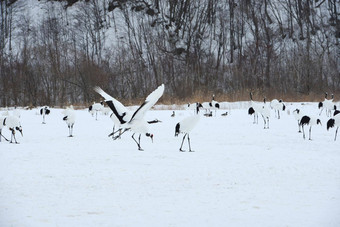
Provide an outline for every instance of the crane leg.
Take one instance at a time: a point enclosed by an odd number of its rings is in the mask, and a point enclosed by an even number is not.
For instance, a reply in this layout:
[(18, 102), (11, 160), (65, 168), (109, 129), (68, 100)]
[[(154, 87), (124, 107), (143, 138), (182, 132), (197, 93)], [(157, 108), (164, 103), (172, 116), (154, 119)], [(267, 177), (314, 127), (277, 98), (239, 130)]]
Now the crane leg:
[(323, 110), (323, 108), (322, 108), (319, 114), (320, 116)]
[(180, 149), (178, 149), (182, 152), (184, 152), (184, 150), (182, 150), (182, 145), (183, 147), (184, 140), (187, 134), (187, 132), (183, 137)]
[(13, 143), (12, 140), (14, 138), (16, 144), (18, 144), (18, 143), (15, 136), (15, 132), (16, 131), (12, 130), (11, 141), (10, 143)]
[(267, 127), (269, 130), (269, 118), (267, 118)]
[(188, 140), (189, 148), (189, 152), (193, 152), (195, 151), (191, 150), (190, 140), (189, 133), (188, 136)]
[(111, 133), (107, 136), (110, 137), (112, 136), (113, 139), (114, 137), (115, 130), (115, 126), (114, 124), (112, 133)]
[(1, 143), (1, 137), (2, 137), (7, 141), (9, 141), (7, 138), (2, 135), (2, 130), (0, 130), (0, 136), (1, 134), (0, 141)]
[(122, 132), (121, 133), (121, 129), (117, 130), (115, 133), (119, 131), (120, 131), (119, 135), (114, 137), (113, 139), (116, 140), (116, 139), (121, 137), (121, 135), (123, 135), (127, 130), (128, 132), (129, 128), (127, 128)]
[(335, 135), (335, 137), (334, 141), (336, 141), (337, 134), (339, 127), (337, 127)]
[(297, 132), (301, 133), (301, 129), (300, 122), (298, 119), (298, 123), (299, 131)]
[(140, 146), (140, 136), (142, 135), (139, 135), (139, 142), (137, 142), (137, 141), (134, 137), (135, 133), (133, 133), (132, 137), (133, 139), (136, 143), (138, 147), (138, 150), (143, 151), (143, 150)]
[(73, 125), (71, 125), (70, 128), (70, 137), (73, 137)]
[(304, 126), (302, 126), (303, 136), (304, 140), (305, 138)]

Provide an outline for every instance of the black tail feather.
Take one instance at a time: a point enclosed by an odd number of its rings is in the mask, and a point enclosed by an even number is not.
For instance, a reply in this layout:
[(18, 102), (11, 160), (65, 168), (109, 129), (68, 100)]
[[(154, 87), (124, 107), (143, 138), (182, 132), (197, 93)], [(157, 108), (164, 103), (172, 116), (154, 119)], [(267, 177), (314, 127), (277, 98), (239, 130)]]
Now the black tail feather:
[(301, 126), (303, 126), (309, 124), (310, 120), (310, 117), (306, 116), (304, 116), (301, 118), (300, 125)]
[(327, 125), (327, 130), (329, 130), (329, 128), (333, 128), (335, 123), (335, 120), (332, 118), (328, 120)]
[(179, 136), (178, 135), (180, 131), (180, 123), (177, 123), (175, 129), (175, 136)]
[(248, 110), (248, 114), (251, 115), (255, 113), (255, 111), (253, 107), (250, 107)]

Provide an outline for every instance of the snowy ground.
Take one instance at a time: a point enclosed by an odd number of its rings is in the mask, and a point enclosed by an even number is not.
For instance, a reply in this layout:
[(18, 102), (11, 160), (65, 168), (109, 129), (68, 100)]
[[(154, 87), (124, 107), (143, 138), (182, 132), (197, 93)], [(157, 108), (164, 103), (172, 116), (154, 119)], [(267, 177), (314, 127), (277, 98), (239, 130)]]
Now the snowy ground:
[[(244, 108), (228, 109), (229, 114), (226, 118), (219, 115), (226, 110), (220, 110), (215, 117), (207, 118), (202, 116), (200, 121), (191, 134), (192, 147), (196, 152), (178, 152), (182, 137), (174, 137), (175, 124), (194, 111), (180, 110), (176, 111), (176, 117), (170, 118), (172, 110), (153, 110), (148, 112), (146, 118), (150, 120), (157, 118), (164, 122), (150, 126), (154, 135), (154, 144), (149, 138), (142, 136), (141, 144), (145, 151), (138, 151), (129, 131), (121, 139), (114, 141), (106, 136), (112, 131), (112, 122), (108, 116), (100, 115), (97, 122), (86, 110), (78, 110), (73, 139), (68, 137), (68, 128), (62, 120), (61, 109), (52, 109), (51, 114), (46, 119), (47, 124), (41, 124), (42, 118), (36, 114), (36, 110), (22, 110), (21, 115), (24, 137), (18, 135), (19, 145), (0, 142), (0, 227), (77, 226), (316, 226), (340, 226), (340, 134), (334, 142), (335, 129), (326, 130), (327, 117), (324, 112), (321, 117), (322, 126), (314, 126), (312, 130), (312, 141), (303, 140), (294, 117), (284, 112), (280, 120), (274, 118), (273, 111), (269, 130), (263, 130), (263, 121), (259, 118), (259, 125), (252, 124), (253, 118), (247, 115), (247, 110)], [(317, 104), (302, 105), (295, 103), (287, 107), (292, 111), (296, 105), (308, 112), (318, 114)], [(6, 137), (10, 137), (9, 131), (4, 128), (3, 133)], [(183, 147), (187, 150), (187, 142)]]

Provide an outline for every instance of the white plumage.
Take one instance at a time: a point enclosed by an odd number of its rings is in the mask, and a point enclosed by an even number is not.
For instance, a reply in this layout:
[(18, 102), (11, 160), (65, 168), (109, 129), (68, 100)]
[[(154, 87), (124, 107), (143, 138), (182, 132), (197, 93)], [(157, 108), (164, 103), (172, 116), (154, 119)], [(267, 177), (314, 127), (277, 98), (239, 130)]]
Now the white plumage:
[[(120, 137), (120, 136), (122, 132), (121, 123), (114, 113), (113, 112), (110, 116), (110, 118), (113, 122), (114, 124), (112, 134), (111, 132), (108, 136), (110, 137), (111, 135), (113, 139), (121, 138)], [(114, 135), (118, 132), (119, 133), (117, 137)], [(119, 130), (115, 131), (116, 127)]]
[(98, 113), (100, 110), (101, 112), (104, 107), (103, 102), (99, 102), (101, 103), (95, 103), (89, 107), (89, 111), (93, 117), (95, 113), (96, 115), (96, 120), (99, 120), (97, 119)]
[(265, 99), (264, 97), (264, 102), (262, 108), (261, 110), (260, 108), (260, 112), (263, 118), (264, 122), (264, 129), (269, 129), (269, 125), (270, 113), (270, 109), (266, 103)]
[(188, 103), (187, 106), (187, 110), (192, 110), (194, 111), (194, 115), (195, 114), (199, 113), (197, 111), (197, 104), (199, 107), (199, 109), (205, 109), (206, 113), (210, 107), (209, 104), (209, 102), (207, 102), (201, 103), (197, 102), (195, 103)]
[(319, 118), (318, 120), (318, 118), (305, 115), (301, 118), (300, 124), (302, 127), (303, 133), (303, 137), (305, 140), (305, 136), (304, 127), (305, 125), (309, 125), (310, 126), (309, 131), (309, 140), (311, 140), (311, 130), (313, 125), (315, 125), (320, 124), (321, 126), (321, 122)]
[(333, 128), (334, 126), (338, 127), (336, 129), (334, 141), (336, 141), (337, 133), (340, 126), (340, 114), (335, 114), (337, 115), (333, 116), (333, 118), (329, 119), (327, 123), (327, 130), (329, 130), (329, 128)]
[(216, 101), (215, 100), (215, 95), (213, 95), (212, 100), (210, 103), (211, 108), (215, 110), (215, 117), (217, 113), (218, 108), (219, 110), (220, 108), (220, 104)]
[(200, 118), (200, 115), (198, 114), (199, 110), (199, 108), (201, 108), (199, 103), (196, 103), (196, 114), (192, 116), (187, 117), (175, 125), (175, 136), (177, 136), (181, 133), (184, 133), (180, 149), (178, 150), (183, 151), (182, 148), (184, 141), (185, 137), (187, 136), (189, 148), (189, 151), (192, 152), (190, 143), (190, 139), (189, 134), (192, 130), (197, 124)]
[(250, 115), (254, 114), (254, 119), (253, 123), (256, 124), (254, 123), (258, 124), (258, 115), (260, 111), (261, 111), (263, 106), (262, 103), (257, 102), (253, 101), (252, 92), (250, 92), (250, 97), (251, 101), (250, 102), (250, 106), (248, 110), (248, 114)]
[(8, 116), (3, 120), (3, 124), (11, 131), (11, 139), (10, 143), (13, 143), (13, 139), (14, 137), (15, 143), (18, 143), (15, 136), (16, 131), (19, 131), (23, 137), (22, 127), (19, 118), (15, 116)]
[(248, 114), (250, 115), (254, 114), (254, 122), (252, 123), (258, 123), (258, 114), (262, 114), (261, 115), (264, 121), (264, 129), (269, 129), (270, 110), (267, 104), (266, 103), (266, 99), (265, 97), (263, 103), (255, 102), (253, 101), (252, 97), (252, 93), (250, 93), (250, 99), (251, 99), (250, 103), (250, 107), (248, 110)]
[(300, 123), (301, 119), (303, 116), (303, 114), (302, 114), (300, 109), (295, 109), (293, 112), (294, 118), (297, 120), (298, 124), (299, 131), (297, 132), (301, 133), (301, 127)]
[(44, 106), (44, 107), (40, 109), (40, 115), (44, 116), (43, 117), (43, 121), (42, 124), (46, 124), (45, 120), (45, 116), (50, 114), (50, 111), (48, 107), (46, 106)]
[[(148, 95), (144, 102), (131, 116), (123, 104), (122, 104), (117, 100), (109, 95), (100, 88), (95, 86), (94, 90), (102, 96), (107, 104), (111, 109), (116, 117), (119, 121), (121, 127), (125, 129), (120, 135), (129, 130), (133, 132), (132, 138), (137, 144), (139, 150), (143, 150), (140, 145), (141, 134), (145, 134), (148, 138), (149, 136), (153, 141), (153, 134), (150, 133), (148, 127), (148, 122), (144, 118), (145, 113), (153, 106), (164, 93), (164, 83), (158, 87), (158, 88)], [(135, 133), (139, 134), (138, 142), (134, 137)]]
[(331, 117), (332, 115), (332, 111), (333, 111), (337, 109), (336, 106), (333, 101), (334, 100), (334, 96), (333, 93), (331, 97), (333, 97), (329, 100), (325, 101), (324, 105), (326, 110), (326, 113), (327, 117)]
[(183, 119), (183, 120), (179, 122), (180, 126), (177, 133), (188, 133), (195, 127), (198, 122), (200, 118), (200, 115), (194, 115), (187, 117)]
[(2, 136), (6, 141), (9, 141), (7, 138), (2, 135), (2, 130), (5, 126), (5, 122), (4, 121), (6, 117), (7, 116), (0, 116), (0, 143), (1, 141)]
[(331, 98), (332, 99), (327, 99), (328, 94), (329, 93), (325, 92), (325, 98), (323, 102), (319, 102), (319, 106), (318, 104), (319, 110), (321, 107), (321, 110), (319, 114), (320, 116), (324, 108), (325, 110), (326, 108), (325, 112), (326, 110), (326, 115), (327, 117), (331, 117), (333, 109), (334, 110), (336, 110), (336, 106), (333, 101), (334, 100), (334, 96), (332, 93)]
[(286, 107), (285, 106), (282, 100), (273, 99), (270, 104), (271, 108), (274, 109), (275, 113), (275, 117), (277, 116), (278, 119), (280, 119), (280, 111), (284, 111)]
[(73, 125), (74, 127), (76, 117), (75, 114), (73, 107), (71, 105), (71, 107), (66, 109), (61, 113), (64, 115), (63, 119), (66, 123), (69, 129), (69, 137), (73, 137)]
[[(131, 114), (125, 106), (120, 102), (114, 98), (109, 95), (99, 87), (96, 87), (93, 89), (105, 99), (105, 101), (109, 101), (110, 105), (111, 105), (111, 101), (114, 107), (115, 111), (113, 110), (112, 109), (112, 105), (108, 107), (114, 112), (110, 115), (110, 119), (114, 122), (113, 131), (112, 133), (108, 135), (110, 137), (111, 135), (113, 139), (121, 138), (120, 137), (122, 133), (122, 122), (126, 122), (130, 120), (131, 118)], [(122, 115), (119, 120), (117, 116), (119, 116)], [(119, 132), (118, 136), (114, 135), (118, 132)], [(116, 132), (115, 129), (119, 129)]]
[[(211, 105), (210, 104), (212, 103), (208, 102), (205, 102), (201, 103), (203, 109), (205, 109), (205, 111), (210, 111)], [(196, 110), (196, 106), (194, 103), (193, 109)]]

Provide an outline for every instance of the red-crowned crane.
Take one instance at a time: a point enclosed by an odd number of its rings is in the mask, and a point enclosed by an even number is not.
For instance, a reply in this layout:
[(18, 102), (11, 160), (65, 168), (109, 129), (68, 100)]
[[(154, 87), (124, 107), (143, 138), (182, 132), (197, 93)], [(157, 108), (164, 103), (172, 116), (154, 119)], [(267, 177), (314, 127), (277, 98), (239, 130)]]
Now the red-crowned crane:
[(262, 116), (264, 121), (264, 129), (269, 129), (270, 112), (270, 109), (266, 103), (266, 98), (264, 98), (264, 102), (262, 108), (261, 110), (260, 108), (259, 114), (260, 112)]
[(336, 141), (337, 133), (340, 126), (340, 114), (336, 114), (333, 118), (329, 119), (327, 123), (327, 130), (329, 130), (329, 128), (333, 128), (334, 126), (338, 127), (336, 129), (334, 141)]
[(73, 128), (75, 123), (75, 119), (76, 119), (75, 113), (72, 106), (71, 107), (66, 109), (62, 112), (64, 115), (63, 119), (66, 123), (68, 127), (69, 131), (69, 137), (73, 137)]
[(311, 130), (313, 125), (318, 125), (318, 124), (322, 125), (320, 119), (313, 117), (311, 117), (306, 115), (301, 118), (300, 124), (302, 127), (303, 133), (303, 137), (305, 140), (305, 136), (304, 127), (305, 125), (309, 125), (310, 126), (309, 131), (309, 140), (313, 140), (311, 138)]
[(293, 112), (294, 118), (297, 120), (298, 124), (299, 131), (297, 132), (301, 133), (301, 127), (300, 123), (301, 119), (303, 116), (300, 110), (301, 109), (295, 109)]
[(337, 108), (333, 101), (334, 100), (334, 96), (332, 93), (331, 98), (332, 99), (327, 99), (327, 97), (328, 93), (326, 91), (325, 94), (325, 100), (323, 102), (319, 102), (319, 106), (318, 104), (319, 110), (321, 107), (321, 110), (319, 114), (320, 116), (324, 108), (325, 110), (326, 108), (325, 112), (326, 110), (326, 115), (327, 117), (331, 117), (332, 113), (332, 111), (337, 109)]
[(278, 119), (280, 119), (280, 111), (285, 111), (286, 107), (282, 100), (283, 99), (277, 100), (278, 99), (273, 99), (270, 104), (271, 108), (274, 109), (275, 113), (275, 117), (277, 116)]
[(183, 152), (182, 147), (186, 136), (187, 136), (189, 148), (189, 151), (192, 152), (191, 147), (189, 134), (191, 131), (197, 124), (200, 118), (199, 111), (200, 108), (202, 108), (202, 104), (201, 106), (200, 103), (196, 103), (196, 114), (191, 116), (187, 117), (175, 125), (175, 136), (178, 136), (180, 132), (181, 133), (185, 133), (184, 134), (181, 145), (179, 151)]
[(89, 106), (88, 112), (89, 111), (93, 117), (94, 113), (96, 114), (96, 120), (98, 120), (97, 117), (99, 111), (103, 111), (101, 110), (105, 107), (104, 106), (103, 102), (99, 102), (101, 103), (94, 103), (93, 105)]
[[(124, 111), (125, 107), (117, 100), (109, 95), (100, 88), (95, 86), (94, 90), (102, 96), (107, 104), (111, 109), (117, 118), (120, 122), (121, 126), (124, 130), (120, 135), (129, 130), (133, 132), (132, 138), (136, 143), (138, 147), (138, 150), (143, 151), (141, 147), (140, 142), (141, 134), (145, 134), (148, 138), (149, 136), (153, 142), (153, 134), (149, 132), (148, 123), (144, 118), (145, 113), (157, 102), (164, 92), (164, 83), (155, 90), (150, 94), (147, 97), (143, 103), (132, 115), (132, 116), (128, 114)], [(139, 134), (138, 141), (133, 137), (137, 133)]]
[(252, 96), (252, 92), (250, 92), (250, 96), (251, 102), (250, 108), (248, 110), (248, 114), (250, 115), (254, 114), (254, 122), (252, 123), (258, 123), (258, 114), (262, 114), (261, 115), (264, 121), (264, 129), (269, 129), (270, 110), (266, 103), (266, 98), (263, 99), (263, 103), (255, 102), (253, 100)]
[(258, 114), (261, 110), (263, 106), (262, 103), (257, 102), (253, 101), (253, 96), (252, 92), (249, 93), (250, 97), (250, 108), (248, 109), (248, 113), (249, 115), (253, 115), (254, 113), (254, 119), (253, 124), (258, 124)]
[(0, 116), (0, 143), (1, 141), (2, 136), (6, 141), (9, 141), (6, 137), (2, 135), (2, 130), (5, 126), (5, 122), (6, 116)]
[(10, 143), (13, 143), (13, 137), (15, 142), (17, 145), (18, 143), (15, 136), (16, 131), (19, 131), (23, 137), (22, 127), (20, 121), (18, 117), (14, 116), (11, 115), (11, 116), (6, 117), (3, 122), (3, 123), (11, 132), (11, 139)]
[(45, 120), (45, 116), (50, 114), (50, 109), (46, 106), (44, 106), (44, 107), (40, 109), (40, 115), (44, 116), (43, 117), (43, 121), (42, 124), (46, 124)]
[(216, 117), (216, 113), (219, 108), (220, 110), (220, 104), (216, 101), (215, 100), (215, 95), (213, 95), (212, 98), (212, 100), (209, 104), (210, 107), (214, 110), (215, 110), (215, 115)]

